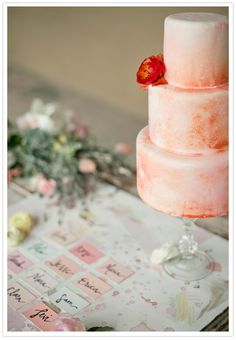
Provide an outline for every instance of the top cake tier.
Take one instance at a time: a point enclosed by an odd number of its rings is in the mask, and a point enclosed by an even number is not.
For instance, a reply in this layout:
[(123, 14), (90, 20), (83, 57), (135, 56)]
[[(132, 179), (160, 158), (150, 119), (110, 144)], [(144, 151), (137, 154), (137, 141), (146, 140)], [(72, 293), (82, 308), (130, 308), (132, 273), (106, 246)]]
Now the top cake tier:
[(164, 35), (164, 60), (166, 67), (165, 79), (172, 85), (187, 88), (204, 88), (222, 85), (228, 82), (228, 18), (222, 15), (206, 13), (181, 13), (168, 16), (165, 20)]

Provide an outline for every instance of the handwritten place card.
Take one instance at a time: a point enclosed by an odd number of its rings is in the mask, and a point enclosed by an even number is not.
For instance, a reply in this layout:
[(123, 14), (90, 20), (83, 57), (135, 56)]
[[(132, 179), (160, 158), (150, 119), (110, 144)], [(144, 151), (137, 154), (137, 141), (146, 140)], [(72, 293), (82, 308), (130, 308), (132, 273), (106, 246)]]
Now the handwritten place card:
[(95, 276), (89, 273), (86, 273), (86, 274), (76, 281), (75, 284), (85, 293), (91, 298), (95, 300), (97, 299), (111, 289), (113, 288), (108, 284), (101, 280)]
[(51, 269), (57, 273), (57, 274), (66, 279), (71, 276), (78, 272), (82, 271), (81, 267), (78, 265), (76, 263), (65, 256), (63, 255), (62, 255), (58, 257), (57, 258), (46, 262), (46, 265)]
[(58, 314), (56, 313), (44, 303), (40, 303), (38, 304), (32, 308), (31, 308), (23, 313), (27, 319), (28, 318), (31, 321), (39, 328), (44, 331), (53, 331), (53, 321), (58, 318)]
[(77, 313), (88, 305), (89, 305), (89, 302), (84, 299), (76, 294), (66, 287), (62, 287), (61, 289), (49, 296), (49, 298), (56, 306), (72, 315), (76, 314)]
[(55, 253), (55, 249), (50, 245), (41, 240), (36, 239), (30, 243), (26, 249), (30, 254), (40, 260), (43, 260), (49, 256), (50, 256)]
[(50, 290), (56, 286), (57, 285), (57, 281), (51, 277), (48, 273), (44, 272), (41, 268), (36, 269), (38, 268), (34, 269), (29, 273), (28, 272), (27, 276), (23, 279), (35, 289), (41, 293), (44, 293)]
[(88, 264), (90, 264), (96, 261), (104, 255), (94, 247), (88, 243), (87, 242), (83, 242), (70, 249), (70, 252), (84, 262)]
[(129, 269), (126, 267), (125, 267), (111, 259), (107, 260), (102, 266), (97, 267), (96, 270), (100, 272), (113, 281), (119, 283), (121, 282), (133, 274), (133, 272)]
[(8, 267), (12, 272), (16, 273), (23, 272), (21, 271), (28, 269), (31, 265), (32, 267), (32, 262), (26, 258), (23, 254), (16, 250), (11, 252), (8, 255)]
[(8, 284), (7, 292), (8, 298), (8, 304), (15, 310), (19, 309), (20, 308), (31, 301), (35, 300), (35, 296), (30, 293), (29, 291), (24, 288), (18, 283), (17, 282), (12, 280)]
[(65, 246), (77, 240), (76, 236), (71, 233), (64, 230), (60, 228), (56, 228), (58, 229), (54, 229), (45, 235), (47, 236), (47, 237), (57, 243), (63, 246)]

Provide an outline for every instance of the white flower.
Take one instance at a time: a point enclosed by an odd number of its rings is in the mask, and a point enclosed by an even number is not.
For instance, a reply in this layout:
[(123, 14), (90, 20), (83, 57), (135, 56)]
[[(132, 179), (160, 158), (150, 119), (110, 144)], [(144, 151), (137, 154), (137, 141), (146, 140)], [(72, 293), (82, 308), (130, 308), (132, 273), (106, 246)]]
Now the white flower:
[(44, 104), (42, 100), (37, 98), (35, 99), (34, 99), (31, 105), (30, 113), (31, 112), (32, 112), (44, 114), (48, 116), (50, 116), (57, 112), (58, 110), (58, 104), (54, 103), (52, 103)]
[(20, 130), (37, 128), (41, 129), (50, 133), (55, 133), (57, 132), (57, 128), (55, 123), (51, 116), (57, 112), (58, 108), (57, 104), (53, 103), (45, 104), (39, 99), (35, 99), (32, 104), (31, 107), (30, 111), (19, 117), (16, 121), (17, 126)]
[(159, 264), (164, 262), (179, 255), (179, 251), (177, 247), (173, 244), (168, 243), (164, 243), (159, 249), (155, 249), (152, 253), (150, 259), (152, 264)]
[(38, 128), (46, 131), (50, 133), (54, 133), (56, 130), (55, 125), (52, 119), (49, 117), (43, 114), (27, 112), (22, 116), (18, 118), (17, 117), (16, 123), (19, 129), (21, 130)]

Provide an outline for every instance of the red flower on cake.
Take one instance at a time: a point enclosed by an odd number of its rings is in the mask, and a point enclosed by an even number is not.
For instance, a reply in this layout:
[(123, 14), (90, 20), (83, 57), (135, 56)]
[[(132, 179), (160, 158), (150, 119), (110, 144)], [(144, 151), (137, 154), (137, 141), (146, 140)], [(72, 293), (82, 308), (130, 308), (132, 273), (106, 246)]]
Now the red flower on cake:
[(160, 55), (154, 55), (144, 59), (140, 66), (136, 75), (137, 75), (137, 82), (141, 84), (141, 88), (143, 89), (147, 88), (148, 85), (156, 86), (160, 84), (166, 84), (167, 82), (164, 77), (164, 74), (166, 70), (162, 54), (158, 54)]

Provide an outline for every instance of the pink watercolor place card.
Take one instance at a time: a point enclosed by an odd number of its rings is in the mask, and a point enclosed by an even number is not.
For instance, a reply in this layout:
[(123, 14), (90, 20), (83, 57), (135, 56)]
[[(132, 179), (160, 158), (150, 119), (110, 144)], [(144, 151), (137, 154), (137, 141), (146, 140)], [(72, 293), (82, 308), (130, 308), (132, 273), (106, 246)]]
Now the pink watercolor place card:
[(8, 305), (9, 305), (15, 310), (19, 309), (20, 308), (26, 304), (34, 300), (35, 298), (35, 296), (29, 292), (26, 288), (22, 287), (20, 284), (13, 280), (8, 283), (7, 293), (8, 297)]
[(50, 231), (50, 232), (46, 234), (47, 237), (57, 243), (63, 246), (65, 246), (77, 240), (76, 236), (71, 233), (66, 231), (61, 228), (57, 228)]
[(52, 289), (57, 285), (57, 281), (53, 278), (47, 273), (41, 269), (39, 268), (35, 268), (29, 273), (27, 275), (24, 279), (27, 283), (31, 285), (32, 287), (33, 288), (41, 293), (44, 293)]
[(111, 259), (110, 259), (107, 261), (102, 265), (96, 268), (96, 270), (100, 272), (107, 278), (112, 280), (113, 281), (118, 283), (121, 282), (133, 274), (133, 272), (129, 269)]
[(100, 297), (112, 288), (109, 284), (105, 283), (104, 281), (89, 273), (87, 273), (84, 275), (74, 283), (80, 288), (80, 290), (87, 294), (88, 296), (94, 300), (98, 299)]
[(28, 259), (22, 254), (18, 251), (17, 250), (10, 252), (8, 255), (8, 267), (12, 272), (17, 273), (22, 272), (22, 271), (27, 269), (32, 266), (32, 262)]
[(66, 279), (71, 276), (78, 272), (82, 271), (81, 267), (78, 265), (76, 263), (65, 256), (63, 255), (60, 256), (52, 260), (47, 261), (46, 264), (48, 267), (54, 271), (60, 276)]
[(53, 331), (53, 322), (57, 319), (58, 315), (57, 313), (56, 313), (44, 303), (40, 303), (31, 308), (23, 313), (26, 318), (27, 318), (31, 321), (39, 328), (44, 331)]
[(70, 249), (70, 252), (84, 262), (88, 264), (90, 264), (96, 261), (104, 255), (93, 246), (86, 242), (83, 242)]
[(73, 292), (72, 290), (66, 287), (63, 287), (51, 295), (50, 294), (49, 298), (53, 303), (55, 305), (61, 309), (62, 310), (67, 312), (72, 315), (76, 314), (77, 313), (88, 305), (89, 305), (89, 302)]

